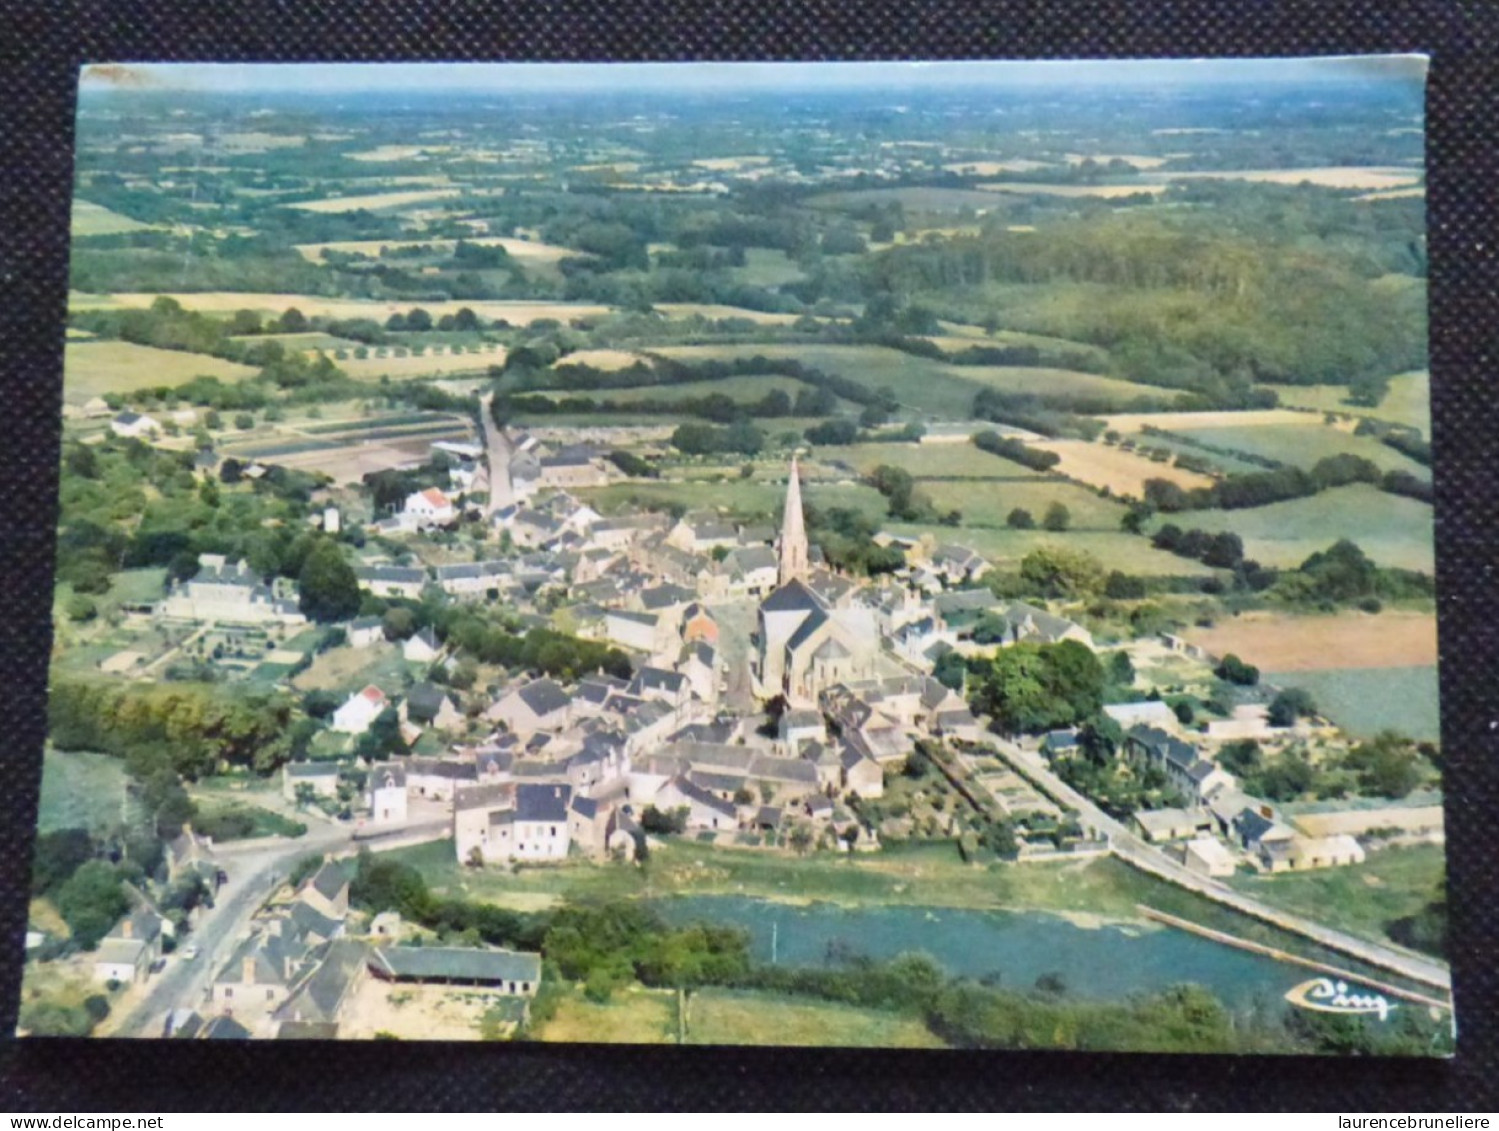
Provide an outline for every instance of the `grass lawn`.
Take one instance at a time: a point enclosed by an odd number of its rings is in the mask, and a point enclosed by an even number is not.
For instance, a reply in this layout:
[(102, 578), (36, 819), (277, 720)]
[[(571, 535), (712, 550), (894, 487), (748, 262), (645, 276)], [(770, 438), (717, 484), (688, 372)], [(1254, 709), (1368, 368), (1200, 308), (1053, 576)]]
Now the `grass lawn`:
[(1370, 437), (1354, 435), (1350, 432), (1323, 424), (1309, 415), (1307, 424), (1232, 426), (1170, 429), (1180, 435), (1216, 447), (1240, 451), (1286, 464), (1309, 468), (1322, 458), (1346, 453), (1366, 458), (1383, 470), (1403, 470), (1429, 479), (1430, 471), (1415, 461)]
[(674, 1044), (676, 1040), (676, 994), (671, 991), (648, 990), (642, 987), (634, 986), (615, 992), (607, 1003), (593, 1003), (575, 991), (562, 999), (554, 1017), (536, 1029), (534, 1036), (541, 1041), (646, 1044)]
[(1383, 492), (1367, 484), (1353, 484), (1306, 497), (1249, 509), (1193, 511), (1166, 517), (1181, 527), (1238, 533), (1244, 541), (1246, 555), (1268, 566), (1296, 567), (1313, 552), (1324, 550), (1341, 537), (1352, 540), (1379, 565), (1432, 572), (1434, 554), (1433, 513), (1429, 504)]
[(1386, 931), (1390, 922), (1416, 913), (1442, 893), (1445, 873), (1445, 851), (1441, 844), (1386, 848), (1370, 853), (1364, 864), (1299, 873), (1270, 876), (1234, 876), (1231, 884), (1248, 895), (1353, 934), (1383, 942), (1390, 942)]
[(55, 750), (49, 747), (44, 754), (37, 829), (43, 832), (67, 828), (83, 828), (100, 832), (119, 825), (123, 810), (133, 820), (138, 816), (136, 803), (125, 795), (126, 773), (120, 759), (97, 753)]
[(143, 388), (181, 385), (200, 375), (231, 381), (254, 375), (255, 368), (208, 355), (169, 350), (120, 341), (70, 341), (65, 348), (65, 397), (72, 402), (80, 402), (109, 393), (129, 394)]
[(1418, 371), (1391, 377), (1389, 391), (1381, 404), (1372, 408), (1347, 404), (1348, 388), (1341, 385), (1273, 386), (1282, 404), (1376, 419), (1419, 429), (1424, 434), (1430, 434), (1430, 384), (1428, 371)]
[(710, 988), (692, 993), (688, 1007), (687, 1044), (938, 1048), (946, 1046), (921, 1021), (910, 1015), (812, 999)]
[(331, 649), (317, 656), (309, 667), (294, 678), (293, 685), (300, 691), (319, 689), (345, 694), (361, 689), (367, 684), (374, 683), (388, 690), (395, 690), (400, 684), (407, 667), (400, 648), (391, 643), (380, 643), (366, 648), (339, 647)]

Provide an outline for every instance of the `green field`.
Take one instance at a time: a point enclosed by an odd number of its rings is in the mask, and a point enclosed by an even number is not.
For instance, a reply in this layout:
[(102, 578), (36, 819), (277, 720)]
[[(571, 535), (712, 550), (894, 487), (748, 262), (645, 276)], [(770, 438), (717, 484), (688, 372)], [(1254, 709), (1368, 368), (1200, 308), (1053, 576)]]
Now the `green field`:
[(710, 988), (692, 993), (687, 1010), (687, 1044), (938, 1048), (946, 1046), (925, 1025), (911, 1015), (812, 999)]
[(121, 234), (151, 229), (157, 226), (140, 222), (89, 201), (75, 199), (72, 204), (71, 233), (75, 238)]
[(234, 336), (231, 340), (246, 345), (274, 342), (289, 350), (326, 350), (351, 349), (359, 347), (362, 343), (319, 331), (296, 333), (278, 333)]
[(732, 269), (731, 273), (737, 282), (753, 286), (773, 288), (802, 279), (805, 274), (799, 265), (782, 250), (767, 248), (745, 248), (745, 266)]
[[(723, 508), (736, 515), (778, 520), (784, 500), (784, 484), (738, 479), (731, 476), (722, 482), (636, 481), (599, 488), (579, 489), (575, 493), (603, 513), (618, 513), (635, 506), (651, 509), (666, 509), (675, 505), (695, 511)], [(887, 501), (872, 488), (856, 484), (834, 485), (810, 483), (804, 487), (804, 496), (813, 506), (854, 508), (877, 520), (887, 513)]]
[(1437, 740), (1441, 737), (1437, 669), (1433, 666), (1410, 667), (1351, 668), (1263, 674), (1266, 680), (1278, 686), (1301, 687), (1311, 694), (1320, 711), (1350, 733), (1368, 737), (1390, 728), (1417, 740)]
[(1126, 508), (1117, 501), (1105, 499), (1088, 489), (1067, 481), (1039, 478), (1030, 480), (1001, 482), (967, 482), (951, 480), (918, 480), (918, 489), (929, 497), (939, 510), (945, 512), (954, 509), (961, 511), (963, 527), (1003, 528), (1010, 512), (1016, 508), (1028, 510), (1039, 527), (1047, 508), (1057, 501), (1068, 507), (1071, 521), (1068, 533), (1090, 531), (1117, 534)]
[(756, 344), (667, 347), (652, 351), (663, 355), (688, 361), (710, 358), (737, 358), (758, 356), (795, 359), (809, 366), (859, 382), (870, 389), (889, 388), (902, 405), (924, 415), (945, 420), (970, 420), (974, 398), (982, 385), (961, 375), (967, 368), (929, 360), (886, 347), (866, 345), (793, 345)]
[(102, 754), (56, 750), (49, 747), (44, 754), (37, 829), (40, 833), (67, 828), (83, 828), (100, 833), (120, 825), (123, 813), (132, 821), (139, 816), (136, 803), (125, 794), (126, 774), (121, 760)]
[(1309, 468), (1320, 459), (1346, 453), (1368, 459), (1382, 470), (1398, 470), (1411, 472), (1425, 478), (1430, 478), (1430, 470), (1375, 439), (1325, 425), (1310, 416), (1308, 425), (1274, 424), (1170, 429), (1176, 434), (1214, 447), (1239, 451), (1285, 464)]
[(998, 527), (935, 528), (893, 523), (884, 529), (910, 538), (933, 532), (941, 540), (955, 541), (971, 548), (999, 566), (1014, 570), (1029, 552), (1045, 546), (1059, 546), (1092, 554), (1108, 569), (1141, 576), (1200, 577), (1211, 575), (1214, 571), (1201, 563), (1155, 549), (1146, 539), (1121, 532), (1082, 530), (1058, 534), (1042, 530), (1021, 531)]
[[(547, 392), (554, 399), (570, 396), (582, 396), (597, 400), (608, 400), (625, 406), (644, 401), (657, 401), (669, 403), (716, 394), (726, 395), (740, 402), (756, 401), (775, 390), (783, 391), (793, 398), (808, 386), (792, 378), (775, 375), (746, 375), (722, 379), (580, 392)], [(780, 429), (781, 420), (767, 417), (759, 422), (762, 427), (772, 430)]]
[(823, 461), (839, 461), (849, 464), (862, 474), (867, 474), (880, 465), (899, 467), (919, 479), (941, 478), (994, 480), (1007, 482), (1041, 480), (1042, 474), (1011, 461), (984, 451), (967, 442), (923, 444), (895, 443), (871, 443), (817, 448), (818, 457)]
[(1233, 531), (1243, 538), (1246, 555), (1268, 566), (1296, 567), (1313, 552), (1323, 550), (1342, 537), (1356, 542), (1368, 556), (1381, 565), (1432, 572), (1434, 556), (1432, 507), (1416, 500), (1388, 494), (1366, 484), (1353, 484), (1306, 497), (1249, 509), (1193, 511), (1166, 517), (1184, 529), (1196, 528), (1211, 532)]
[(1442, 894), (1445, 872), (1445, 852), (1441, 844), (1386, 848), (1370, 853), (1364, 864), (1300, 873), (1269, 876), (1235, 876), (1231, 883), (1247, 895), (1350, 933), (1383, 942), (1390, 941), (1386, 932), (1390, 921), (1413, 915)]
[(1273, 386), (1281, 402), (1288, 406), (1312, 408), (1319, 411), (1352, 414), (1416, 428), (1426, 435), (1430, 434), (1430, 380), (1426, 371), (1397, 375), (1390, 380), (1390, 390), (1379, 406), (1371, 408), (1346, 404), (1348, 389), (1342, 385)]
[(962, 365), (954, 367), (954, 371), (964, 379), (983, 386), (1011, 393), (1100, 398), (1109, 398), (1120, 404), (1125, 404), (1143, 395), (1159, 395), (1159, 390), (1154, 390), (1123, 380), (1067, 369), (1021, 366)]
[(161, 349), (120, 341), (72, 341), (65, 346), (65, 398), (71, 402), (80, 402), (109, 393), (127, 394), (143, 388), (180, 385), (198, 376), (210, 376), (230, 381), (252, 376), (257, 369), (208, 355)]
[(1003, 210), (1010, 206), (999, 194), (975, 190), (934, 187), (907, 187), (867, 189), (823, 193), (806, 199), (810, 207), (826, 209), (852, 209), (897, 202), (909, 213), (957, 213), (968, 207), (979, 213)]

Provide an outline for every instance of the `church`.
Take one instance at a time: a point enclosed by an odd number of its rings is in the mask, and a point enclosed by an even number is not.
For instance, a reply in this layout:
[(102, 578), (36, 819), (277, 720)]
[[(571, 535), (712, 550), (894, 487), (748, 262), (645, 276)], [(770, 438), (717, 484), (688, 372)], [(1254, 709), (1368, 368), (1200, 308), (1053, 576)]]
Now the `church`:
[(793, 707), (815, 706), (821, 692), (837, 683), (874, 676), (879, 652), (879, 635), (874, 610), (851, 598), (850, 584), (830, 573), (812, 569), (802, 507), (797, 463), (792, 459), (777, 554), (777, 587), (759, 604), (754, 673), (757, 694), (765, 700), (782, 694)]

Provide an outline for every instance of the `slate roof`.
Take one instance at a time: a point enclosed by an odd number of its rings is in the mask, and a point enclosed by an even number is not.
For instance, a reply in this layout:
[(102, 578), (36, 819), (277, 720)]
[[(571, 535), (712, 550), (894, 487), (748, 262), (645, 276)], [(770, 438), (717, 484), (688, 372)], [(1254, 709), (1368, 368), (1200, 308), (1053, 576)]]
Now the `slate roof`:
[(308, 886), (330, 900), (336, 897), (341, 890), (349, 883), (349, 877), (344, 867), (336, 862), (330, 861), (323, 864), (309, 882)]
[(516, 786), (515, 820), (542, 822), (562, 822), (566, 820), (571, 791), (567, 785), (525, 783)]
[(655, 667), (646, 666), (639, 669), (629, 687), (629, 693), (637, 695), (650, 690), (662, 690), (675, 695), (680, 693), (686, 682), (685, 677), (679, 673)]
[(427, 681), (423, 681), (412, 686), (407, 695), (407, 707), (408, 717), (419, 722), (430, 722), (437, 716), (447, 698), (447, 691)]
[(1185, 772), (1189, 770), (1200, 759), (1197, 750), (1192, 746), (1157, 728), (1142, 725), (1132, 728), (1127, 735), (1129, 739), (1146, 748), (1153, 756), (1162, 758)]
[(723, 801), (686, 777), (678, 776), (667, 785), (691, 801), (709, 808), (722, 815), (732, 817), (737, 813), (733, 803)]
[(199, 1030), (198, 1035), (201, 1039), (227, 1039), (242, 1040), (249, 1039), (251, 1035), (246, 1027), (228, 1015), (220, 1015), (211, 1019)]
[(697, 595), (695, 591), (684, 587), (670, 584), (665, 584), (640, 591), (641, 602), (647, 610), (662, 609), (691, 602)]
[(316, 966), (293, 990), (287, 1001), (276, 1010), (277, 1019), (293, 1019), (307, 1021), (336, 1022), (340, 1011), (364, 965), (368, 948), (363, 941), (355, 939), (339, 939), (327, 944)]
[(659, 622), (659, 617), (651, 613), (626, 610), (610, 609), (606, 617), (619, 619), (645, 626), (655, 627)]
[(569, 805), (570, 811), (588, 820), (593, 820), (598, 814), (598, 802), (594, 799), (579, 795), (573, 797)]
[(400, 584), (425, 583), (427, 576), (426, 569), (420, 568), (386, 565), (362, 566), (355, 568), (356, 578), (360, 581), (375, 581)]
[(537, 715), (544, 716), (567, 707), (571, 699), (561, 686), (551, 679), (542, 678), (533, 681), (520, 688), (516, 693), (524, 704)]
[(794, 579), (775, 590), (761, 602), (760, 609), (767, 612), (798, 611), (821, 611), (828, 607), (828, 603), (799, 579)]
[(509, 782), (477, 786), (456, 790), (454, 801), (455, 810), (462, 811), (485, 808), (513, 807), (517, 787)]
[(383, 947), (374, 951), (367, 960), (372, 971), (390, 977), (416, 981), (449, 980), (476, 982), (526, 982), (535, 986), (541, 979), (541, 958), (538, 954), (489, 949), (425, 946), (421, 947)]

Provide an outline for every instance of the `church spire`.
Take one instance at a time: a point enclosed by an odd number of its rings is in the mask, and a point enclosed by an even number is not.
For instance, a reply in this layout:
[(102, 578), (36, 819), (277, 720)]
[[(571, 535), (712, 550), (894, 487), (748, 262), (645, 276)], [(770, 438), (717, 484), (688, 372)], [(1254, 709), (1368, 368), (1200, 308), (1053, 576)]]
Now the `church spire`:
[(793, 455), (790, 468), (778, 554), (778, 584), (783, 586), (795, 579), (806, 580), (809, 571), (808, 545), (804, 522), (797, 463)]

